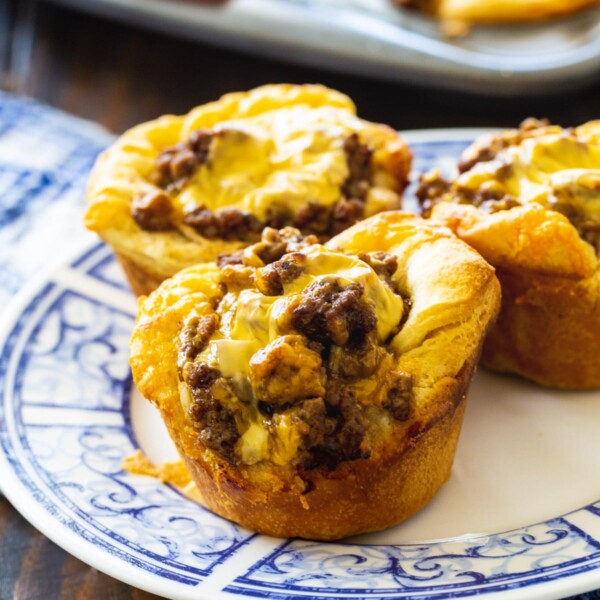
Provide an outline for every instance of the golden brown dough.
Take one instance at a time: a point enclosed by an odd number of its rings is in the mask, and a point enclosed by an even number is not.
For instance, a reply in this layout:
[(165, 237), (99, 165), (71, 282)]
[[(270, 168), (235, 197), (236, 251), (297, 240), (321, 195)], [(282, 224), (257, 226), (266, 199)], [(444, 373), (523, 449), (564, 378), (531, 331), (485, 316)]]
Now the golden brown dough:
[(334, 237), (325, 247), (293, 230), (265, 230), (262, 241), (220, 264), (194, 265), (168, 280), (147, 298), (142, 298), (131, 344), (131, 364), (135, 381), (143, 395), (157, 406), (198, 487), (198, 500), (218, 514), (267, 535), (333, 539), (393, 526), (424, 506), (448, 478), (465, 407), (467, 391), (484, 336), (499, 308), (499, 285), (492, 269), (479, 255), (445, 229), (432, 227), (419, 217), (389, 211), (370, 218)]
[(398, 208), (410, 169), (411, 155), (407, 145), (392, 128), (358, 119), (353, 103), (347, 96), (319, 85), (280, 85), (267, 85), (250, 91), (228, 94), (217, 101), (197, 107), (185, 116), (165, 116), (127, 131), (97, 161), (88, 187), (86, 226), (99, 234), (115, 251), (136, 294), (149, 293), (159, 282), (191, 264), (214, 261), (219, 254), (233, 252), (258, 240), (263, 227), (293, 225), (324, 240), (361, 219), (381, 211)]
[(598, 0), (459, 0), (394, 0), (396, 4), (416, 8), (425, 12), (432, 13), (444, 21), (458, 21), (468, 23), (505, 23), (527, 21), (536, 21), (569, 14), (587, 8), (599, 5)]
[(466, 151), (460, 164), (461, 172), (453, 182), (445, 181), (434, 171), (422, 179), (420, 194), (426, 212), (430, 212), (433, 219), (451, 228), (496, 268), (502, 285), (503, 299), (501, 313), (484, 346), (483, 363), (492, 369), (521, 375), (543, 385), (568, 388), (600, 388), (600, 364), (597, 359), (600, 349), (600, 275), (598, 264), (600, 245), (600, 120), (572, 129), (566, 129), (529, 119), (518, 129), (483, 138)]

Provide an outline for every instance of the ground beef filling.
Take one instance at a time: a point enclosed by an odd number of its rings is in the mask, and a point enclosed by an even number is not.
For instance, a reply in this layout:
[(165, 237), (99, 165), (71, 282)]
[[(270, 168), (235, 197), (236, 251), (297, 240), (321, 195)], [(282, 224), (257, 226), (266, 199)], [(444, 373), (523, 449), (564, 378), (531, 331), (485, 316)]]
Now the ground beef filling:
[[(436, 170), (432, 172), (422, 175), (416, 193), (421, 209), (422, 217), (429, 218), (435, 205), (449, 200), (456, 203), (472, 205), (490, 214), (517, 207), (522, 206), (522, 202), (509, 194), (502, 194), (492, 190), (472, 190), (468, 188), (458, 187), (453, 188), (452, 183), (440, 175)], [(581, 238), (600, 250), (600, 220), (583, 216), (567, 205), (553, 208), (566, 216), (578, 232)]]
[[(369, 457), (366, 410), (353, 385), (376, 372), (384, 359), (390, 360), (389, 351), (377, 341), (377, 319), (374, 306), (366, 297), (362, 283), (342, 284), (334, 278), (316, 280), (292, 301), (277, 324), (279, 336), (253, 355), (249, 365), (250, 397), (229, 402), (234, 386), (217, 371), (197, 360), (219, 323), (201, 318), (191, 321), (181, 336), (180, 359), (185, 366), (181, 376), (191, 389), (192, 403), (190, 414), (203, 444), (231, 463), (236, 462), (235, 445), (243, 431), (236, 428), (235, 410), (246, 411), (248, 402), (253, 403), (269, 424), (285, 417), (292, 424), (299, 436), (299, 443), (293, 464), (303, 471), (318, 468), (334, 469), (340, 462)], [(220, 257), (222, 292), (246, 288), (253, 284), (265, 295), (283, 294), (283, 285), (303, 272), (307, 260), (302, 250), (316, 241), (313, 236), (304, 237), (289, 227), (281, 231), (266, 229), (261, 242), (235, 255)], [(408, 374), (393, 370), (385, 373), (379, 406), (394, 421), (407, 421), (411, 416), (412, 380)], [(395, 257), (386, 253), (372, 253), (361, 257), (383, 277), (390, 277), (398, 269)]]
[(186, 371), (185, 380), (189, 387), (193, 399), (189, 411), (192, 422), (198, 430), (199, 441), (205, 446), (232, 464), (235, 463), (235, 457), (234, 448), (240, 436), (236, 423), (234, 411), (218, 398), (213, 389), (217, 383), (225, 383), (219, 371), (201, 363), (191, 363)]
[(446, 201), (449, 197), (454, 202), (473, 205), (491, 214), (523, 205), (515, 198), (507, 194), (502, 194), (492, 190), (473, 190), (461, 187), (453, 189), (452, 183), (441, 176), (437, 170), (421, 176), (416, 194), (420, 204), (422, 216), (429, 218), (433, 208), (436, 204)]
[(165, 231), (173, 229), (172, 216), (173, 208), (171, 199), (168, 194), (157, 190), (152, 190), (143, 194), (134, 197), (131, 207), (131, 214), (134, 220), (140, 228), (146, 231)]
[[(183, 224), (191, 227), (199, 234), (208, 239), (242, 240), (252, 242), (257, 240), (262, 229), (266, 227), (282, 228), (286, 225), (293, 225), (308, 234), (316, 234), (324, 238), (333, 236), (364, 217), (366, 201), (372, 178), (372, 149), (360, 141), (357, 134), (353, 133), (344, 140), (344, 152), (349, 173), (341, 188), (341, 198), (332, 206), (326, 206), (313, 202), (307, 202), (295, 215), (273, 212), (264, 221), (249, 213), (235, 209), (227, 209), (215, 212), (202, 205), (183, 214)], [(155, 170), (150, 179), (160, 190), (152, 190), (134, 197), (130, 213), (140, 228), (147, 231), (167, 231), (175, 228), (171, 194), (178, 193), (187, 185), (197, 169), (209, 161), (213, 140), (219, 135), (223, 135), (226, 131), (199, 130), (192, 133), (187, 141), (166, 149), (158, 157)]]
[(463, 173), (469, 170), (476, 164), (480, 162), (487, 162), (493, 160), (501, 150), (511, 146), (520, 144), (523, 140), (534, 135), (538, 129), (544, 128), (550, 125), (549, 121), (545, 119), (526, 118), (520, 125), (518, 129), (506, 131), (499, 135), (490, 136), (485, 143), (475, 144), (466, 150), (463, 154), (458, 164), (459, 173)]
[(209, 130), (198, 130), (193, 132), (186, 141), (169, 148), (160, 153), (156, 163), (156, 167), (151, 179), (154, 184), (170, 193), (181, 191), (199, 167), (208, 162), (211, 148), (214, 138), (222, 133)]
[(183, 224), (193, 227), (196, 232), (205, 238), (210, 239), (238, 240), (247, 241), (257, 241), (264, 226), (259, 219), (250, 213), (240, 211), (236, 209), (225, 209), (217, 213), (203, 207), (198, 207), (184, 215)]

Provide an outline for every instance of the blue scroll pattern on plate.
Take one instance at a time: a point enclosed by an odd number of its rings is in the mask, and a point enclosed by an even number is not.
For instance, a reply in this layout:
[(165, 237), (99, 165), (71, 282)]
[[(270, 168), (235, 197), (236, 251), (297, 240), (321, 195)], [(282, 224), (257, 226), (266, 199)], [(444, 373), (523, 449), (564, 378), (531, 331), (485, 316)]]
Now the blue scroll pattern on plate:
[[(550, 580), (558, 575), (567, 565), (571, 568), (595, 555), (600, 561), (600, 544), (592, 540), (562, 517), (525, 528), (501, 534), (435, 543), (392, 546), (333, 545), (296, 540), (290, 542), (256, 565), (230, 589), (250, 595), (256, 594), (243, 584), (270, 589), (273, 598), (277, 597), (278, 590), (299, 593), (311, 592), (326, 595), (343, 593), (371, 597), (378, 594), (408, 593), (435, 594), (435, 598), (444, 597), (446, 593), (480, 593), (486, 588), (496, 591), (517, 585), (521, 587), (528, 585), (528, 579), (537, 583), (544, 578)], [(256, 596), (263, 597), (263, 591)]]
[[(5, 354), (2, 358), (4, 376), (9, 362), (16, 373), (11, 392), (10, 414), (2, 415), (2, 419), (14, 417), (19, 439), (13, 439), (3, 430), (2, 441), (5, 451), (16, 463), (34, 465), (35, 476), (22, 475), (31, 492), (64, 523), (92, 542), (123, 558), (135, 557), (137, 565), (154, 573), (194, 585), (252, 535), (231, 523), (217, 518), (173, 489), (151, 478), (130, 475), (122, 470), (121, 463), (136, 447), (130, 424), (128, 403), (131, 383), (127, 361), (128, 343), (133, 317), (127, 313), (56, 285), (48, 285), (35, 299), (13, 331)], [(7, 353), (16, 346), (23, 349), (19, 352)]]

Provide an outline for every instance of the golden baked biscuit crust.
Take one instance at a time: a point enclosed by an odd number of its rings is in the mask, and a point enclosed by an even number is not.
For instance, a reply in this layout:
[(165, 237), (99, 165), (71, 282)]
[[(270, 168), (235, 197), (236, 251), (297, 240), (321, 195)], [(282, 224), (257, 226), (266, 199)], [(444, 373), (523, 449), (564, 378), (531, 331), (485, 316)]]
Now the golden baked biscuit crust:
[(466, 395), (484, 335), (499, 309), (499, 285), (492, 269), (479, 255), (445, 229), (432, 227), (418, 217), (389, 211), (370, 218), (336, 236), (324, 246), (289, 229), (264, 231), (262, 241), (215, 264), (196, 265), (167, 280), (147, 298), (142, 298), (131, 344), (131, 363), (134, 379), (142, 394), (160, 410), (170, 434), (197, 485), (199, 501), (218, 514), (267, 535), (333, 539), (396, 525), (426, 504), (449, 476), (466, 401)]
[(518, 129), (482, 138), (466, 151), (459, 166), (461, 172), (454, 181), (444, 181), (436, 171), (422, 178), (420, 193), (425, 211), (435, 220), (451, 228), (496, 268), (502, 286), (503, 298), (501, 313), (484, 346), (483, 361), (486, 366), (499, 371), (518, 374), (544, 385), (568, 388), (600, 388), (600, 364), (597, 359), (600, 349), (600, 273), (598, 263), (600, 247), (600, 120), (572, 129), (566, 129), (529, 119)]
[(281, 85), (268, 85), (250, 91), (229, 94), (214, 102), (200, 106), (183, 116), (165, 116), (127, 131), (98, 160), (89, 182), (86, 224), (113, 247), (136, 293), (149, 293), (160, 281), (193, 264), (215, 260), (220, 253), (233, 252), (258, 240), (264, 226), (280, 227), (290, 225), (326, 239), (360, 219), (385, 210), (398, 208), (410, 169), (411, 153), (397, 133), (388, 127), (358, 119), (353, 102), (343, 94), (319, 85)]

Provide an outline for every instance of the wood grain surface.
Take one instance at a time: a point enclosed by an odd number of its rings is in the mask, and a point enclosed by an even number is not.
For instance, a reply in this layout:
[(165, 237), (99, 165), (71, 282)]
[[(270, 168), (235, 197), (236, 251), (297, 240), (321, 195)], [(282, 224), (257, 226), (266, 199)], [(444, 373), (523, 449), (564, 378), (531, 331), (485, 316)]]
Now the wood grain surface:
[[(184, 113), (193, 106), (216, 98), (224, 93), (271, 82), (320, 82), (346, 92), (356, 101), (361, 117), (385, 122), (399, 129), (476, 126), (514, 126), (527, 116), (547, 117), (562, 125), (574, 125), (599, 116), (600, 83), (578, 92), (561, 93), (559, 83), (555, 95), (513, 99), (470, 96), (355, 77), (248, 56), (226, 49), (185, 41), (46, 4), (42, 1), (38, 7), (35, 24), (35, 38), (29, 74), (20, 87), (22, 92), (72, 113), (96, 121), (116, 133), (164, 113)], [(67, 554), (31, 527), (4, 498), (0, 498), (0, 600), (126, 600), (149, 600), (157, 597), (112, 579)], [(18, 0), (11, 0), (14, 9)]]

